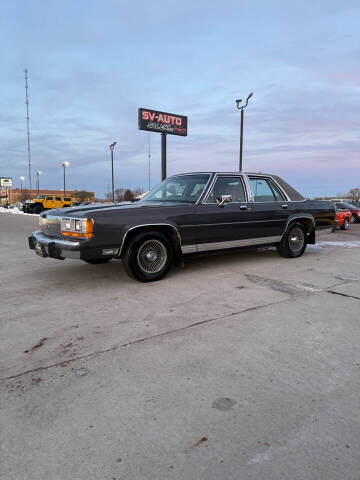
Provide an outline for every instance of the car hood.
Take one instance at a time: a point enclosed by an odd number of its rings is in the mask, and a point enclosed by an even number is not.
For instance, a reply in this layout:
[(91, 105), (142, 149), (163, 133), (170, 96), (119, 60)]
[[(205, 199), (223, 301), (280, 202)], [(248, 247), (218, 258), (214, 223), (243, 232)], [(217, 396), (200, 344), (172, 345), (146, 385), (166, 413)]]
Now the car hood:
[[(185, 205), (185, 203), (181, 202), (123, 202), (116, 204), (98, 204), (64, 208), (62, 209), (56, 209), (48, 211), (41, 216), (53, 215), (55, 216), (74, 217), (90, 217), (94, 213), (106, 213), (110, 211), (120, 211), (138, 209), (158, 208), (171, 207)], [(186, 205), (192, 205), (190, 202)]]

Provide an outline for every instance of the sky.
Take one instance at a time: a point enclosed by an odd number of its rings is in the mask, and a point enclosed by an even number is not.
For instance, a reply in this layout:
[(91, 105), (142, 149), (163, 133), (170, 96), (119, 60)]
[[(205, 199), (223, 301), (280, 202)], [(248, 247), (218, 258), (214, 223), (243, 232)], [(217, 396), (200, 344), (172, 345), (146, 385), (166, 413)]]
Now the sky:
[(115, 187), (148, 188), (148, 136), (151, 144), (151, 188), (160, 182), (161, 176), (161, 138), (159, 134), (139, 131), (137, 124), (138, 107), (144, 107), (188, 116), (188, 137), (167, 135), (168, 175), (194, 171), (238, 171), (239, 131), (240, 116), (234, 100), (254, 93), (244, 113), (244, 138), (243, 165), (245, 171), (277, 173), (306, 196), (331, 196), (360, 186), (360, 120), (360, 3), (356, 1), (311, 0), (189, 1), (51, 0), (3, 0), (0, 4), (0, 176), (13, 177), (14, 187), (20, 186), (19, 176), (25, 176), (24, 187), (29, 185), (27, 149), (24, 68), (28, 69), (29, 84), (32, 184), (35, 189), (36, 170), (41, 170), (40, 184), (42, 188), (62, 189), (63, 182), (62, 162), (70, 162), (67, 172), (67, 188), (93, 191), (102, 198), (111, 184), (110, 143), (117, 142), (114, 152)]

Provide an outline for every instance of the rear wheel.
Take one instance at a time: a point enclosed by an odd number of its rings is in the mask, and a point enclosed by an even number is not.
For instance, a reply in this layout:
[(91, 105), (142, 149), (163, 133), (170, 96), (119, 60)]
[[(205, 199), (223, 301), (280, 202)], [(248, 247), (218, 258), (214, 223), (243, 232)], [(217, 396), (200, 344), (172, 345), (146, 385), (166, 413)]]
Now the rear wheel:
[(159, 280), (168, 272), (173, 260), (173, 249), (171, 244), (167, 237), (160, 232), (144, 232), (140, 233), (133, 238), (128, 247), (122, 260), (126, 271), (129, 275), (143, 282), (149, 282)]
[(347, 217), (344, 220), (343, 225), (341, 227), (342, 230), (347, 230), (349, 227), (349, 221)]
[(305, 230), (302, 224), (298, 223), (295, 223), (290, 225), (281, 242), (277, 246), (278, 253), (283, 257), (294, 258), (300, 257), (304, 252), (306, 248), (305, 234)]
[(91, 264), (103, 264), (107, 263), (112, 259), (110, 258), (101, 258), (97, 259), (83, 259), (84, 262)]

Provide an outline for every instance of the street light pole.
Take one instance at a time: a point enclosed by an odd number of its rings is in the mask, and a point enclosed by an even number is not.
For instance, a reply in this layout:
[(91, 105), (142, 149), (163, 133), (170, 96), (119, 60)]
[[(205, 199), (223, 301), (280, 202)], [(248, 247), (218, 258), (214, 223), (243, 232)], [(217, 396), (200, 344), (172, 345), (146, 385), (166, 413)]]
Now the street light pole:
[(37, 178), (37, 192), (39, 196), (39, 177), (42, 173), (43, 172), (39, 170), (39, 171), (36, 172)]
[(71, 164), (69, 162), (65, 161), (65, 163), (64, 161), (62, 165), (63, 167), (63, 181), (64, 185), (63, 187), (64, 193), (64, 197), (66, 194), (66, 179), (65, 175), (66, 167), (67, 167)]
[(239, 171), (242, 171), (242, 164), (243, 144), (243, 133), (244, 113), (244, 109), (247, 107), (249, 99), (253, 96), (253, 93), (251, 92), (246, 99), (246, 104), (242, 106), (239, 105), (242, 101), (242, 99), (237, 99), (236, 101), (237, 109), (241, 110), (240, 121), (240, 142), (239, 161)]
[(23, 199), (23, 182), (25, 178), (24, 176), (20, 176), (21, 188), (21, 195), (20, 200), (22, 203)]
[(117, 142), (113, 142), (110, 146), (111, 156), (111, 160), (112, 178), (112, 202), (115, 203), (114, 188), (114, 175), (113, 158), (113, 151), (115, 146)]

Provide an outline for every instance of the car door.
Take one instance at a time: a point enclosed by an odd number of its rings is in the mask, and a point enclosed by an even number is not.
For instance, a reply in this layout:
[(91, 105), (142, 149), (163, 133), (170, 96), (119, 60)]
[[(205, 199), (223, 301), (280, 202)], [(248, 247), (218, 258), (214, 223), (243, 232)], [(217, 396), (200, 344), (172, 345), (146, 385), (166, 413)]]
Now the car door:
[(55, 208), (55, 204), (54, 197), (52, 196), (46, 196), (45, 204), (45, 208), (50, 209), (51, 209)]
[[(197, 215), (197, 250), (202, 251), (240, 246), (247, 243), (255, 234), (254, 225), (252, 221), (252, 205), (248, 200), (244, 180), (242, 175), (230, 174), (218, 174), (215, 178), (214, 182), (202, 204), (198, 206)], [(222, 195), (231, 195), (232, 201), (219, 206), (218, 202)]]
[(276, 237), (282, 236), (284, 232), (290, 212), (289, 203), (284, 194), (270, 177), (259, 176), (255, 175), (248, 175), (253, 195), (253, 201), (252, 218), (254, 222), (255, 236), (268, 239), (274, 237), (274, 242)]

